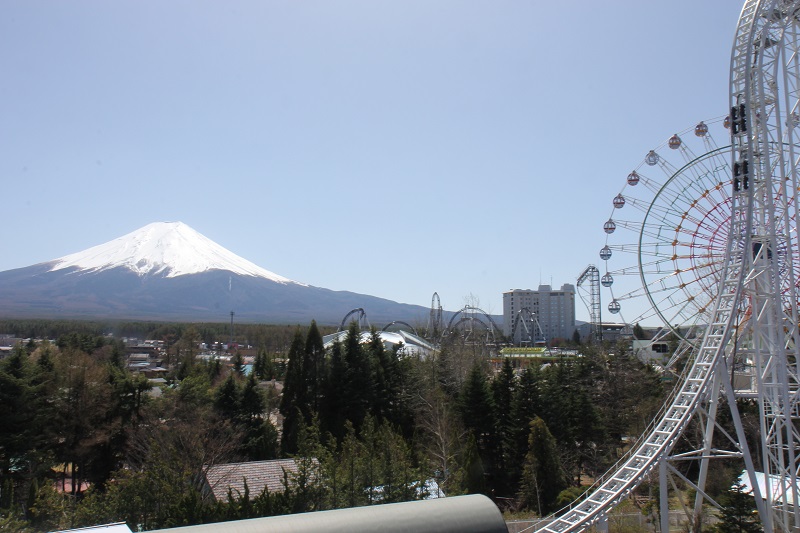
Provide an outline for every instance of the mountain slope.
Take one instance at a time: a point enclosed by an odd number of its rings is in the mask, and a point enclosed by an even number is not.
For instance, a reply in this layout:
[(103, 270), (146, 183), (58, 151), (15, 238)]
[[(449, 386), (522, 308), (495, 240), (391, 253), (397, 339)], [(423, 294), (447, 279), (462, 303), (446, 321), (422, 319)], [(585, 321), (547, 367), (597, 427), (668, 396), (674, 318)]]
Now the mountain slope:
[(427, 308), (345, 291), (333, 291), (296, 282), (262, 268), (234, 254), (181, 223), (156, 223), (104, 244), (48, 262), (23, 268), (0, 272), (0, 315), (10, 317), (167, 320), (176, 321), (227, 321), (230, 311), (236, 312), (236, 320), (244, 322), (305, 323), (313, 319), (326, 324), (336, 324), (352, 309), (360, 307), (366, 310), (368, 318), (377, 326), (397, 319), (420, 324), (427, 316)]

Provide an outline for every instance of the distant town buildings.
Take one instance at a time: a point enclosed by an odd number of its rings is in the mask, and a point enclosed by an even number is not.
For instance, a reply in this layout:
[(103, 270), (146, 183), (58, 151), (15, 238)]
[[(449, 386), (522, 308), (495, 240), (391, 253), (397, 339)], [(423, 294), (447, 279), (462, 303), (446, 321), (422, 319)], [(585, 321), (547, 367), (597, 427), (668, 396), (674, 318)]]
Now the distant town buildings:
[(550, 285), (540, 285), (538, 290), (522, 289), (513, 289), (503, 294), (503, 310), (504, 334), (517, 345), (525, 331), (520, 327), (514, 328), (517, 315), (525, 316), (525, 309), (535, 316), (545, 341), (550, 342), (556, 339), (571, 339), (576, 328), (575, 313), (575, 287), (571, 284), (563, 284), (559, 290), (553, 290)]

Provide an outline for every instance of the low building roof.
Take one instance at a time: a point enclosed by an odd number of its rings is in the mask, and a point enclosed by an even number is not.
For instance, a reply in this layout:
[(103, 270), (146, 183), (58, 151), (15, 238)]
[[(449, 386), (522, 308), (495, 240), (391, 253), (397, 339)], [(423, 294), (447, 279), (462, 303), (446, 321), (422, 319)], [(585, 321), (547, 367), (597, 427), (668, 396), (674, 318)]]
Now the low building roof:
[(284, 476), (298, 473), (298, 467), (295, 459), (275, 459), (277, 460), (257, 461), (209, 465), (206, 471), (206, 481), (217, 502), (227, 500), (229, 487), (234, 494), (244, 495), (245, 479), (252, 498), (262, 493), (265, 488), (270, 492), (278, 492), (284, 490)]
[[(377, 332), (386, 350), (392, 350), (399, 346), (401, 347), (398, 355), (418, 355), (424, 358), (434, 352), (435, 348), (431, 343), (415, 334), (402, 330), (396, 331), (379, 331)], [(324, 349), (328, 349), (337, 341), (343, 343), (349, 332), (345, 330), (323, 336)], [(372, 335), (371, 331), (365, 330), (360, 332), (360, 344), (367, 344), (371, 341)]]

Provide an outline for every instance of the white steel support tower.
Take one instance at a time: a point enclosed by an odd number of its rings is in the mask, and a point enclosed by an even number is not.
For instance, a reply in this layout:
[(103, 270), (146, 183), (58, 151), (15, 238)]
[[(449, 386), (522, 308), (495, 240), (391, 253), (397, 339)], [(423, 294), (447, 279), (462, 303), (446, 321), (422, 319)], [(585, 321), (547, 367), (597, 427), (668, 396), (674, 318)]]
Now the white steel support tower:
[[(687, 340), (695, 345), (681, 381), (649, 429), (611, 471), (604, 475), (582, 500), (535, 528), (539, 531), (560, 532), (580, 531), (605, 519), (611, 509), (649, 475), (658, 472), (662, 488), (662, 531), (667, 531), (666, 492), (669, 476), (676, 475), (697, 490), (692, 531), (700, 530), (700, 511), (703, 500), (717, 506), (704, 491), (710, 462), (719, 457), (742, 459), (766, 533), (800, 531), (800, 497), (797, 480), (800, 473), (800, 382), (797, 365), (800, 360), (798, 302), (798, 180), (800, 120), (800, 0), (747, 0), (740, 16), (731, 56), (730, 113), (732, 180), (730, 224), (725, 257), (719, 273), (716, 299), (703, 320), (697, 338)], [(749, 396), (758, 404), (760, 425), (758, 450), (749, 450), (737, 405), (737, 395), (731, 382), (731, 367), (742, 362), (754, 370)], [(693, 450), (673, 454), (673, 447), (693, 417), (704, 427), (703, 442)], [(736, 434), (730, 435), (720, 429), (715, 417), (721, 402), (727, 402)], [(683, 460), (699, 461), (699, 478), (687, 480), (674, 465)], [(712, 443), (714, 435), (724, 434), (728, 442)], [(767, 482), (759, 487), (756, 472), (763, 472)]]
[(762, 468), (767, 478), (765, 495), (767, 511), (761, 518), (767, 531), (797, 531), (800, 527), (797, 477), (800, 464), (800, 438), (796, 424), (798, 417), (798, 288), (798, 238), (797, 231), (798, 169), (797, 127), (800, 120), (800, 58), (797, 53), (800, 48), (800, 1), (774, 1), (746, 2), (739, 22), (732, 56), (730, 93), (734, 196), (741, 231), (731, 236), (743, 259), (743, 275), (738, 288), (743, 305), (744, 354), (754, 365), (760, 415)]

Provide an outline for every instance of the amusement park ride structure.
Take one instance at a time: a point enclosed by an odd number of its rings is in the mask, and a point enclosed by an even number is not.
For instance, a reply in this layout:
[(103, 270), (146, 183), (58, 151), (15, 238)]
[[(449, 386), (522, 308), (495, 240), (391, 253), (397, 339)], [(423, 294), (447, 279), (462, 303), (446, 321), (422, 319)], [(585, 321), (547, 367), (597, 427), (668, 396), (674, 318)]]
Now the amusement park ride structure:
[[(730, 113), (726, 120), (731, 140), (729, 148), (708, 150), (730, 159), (723, 171), (702, 156), (675, 171), (670, 187), (682, 183), (679, 196), (696, 193), (686, 210), (672, 215), (678, 224), (669, 229), (674, 240), (662, 242), (674, 252), (663, 262), (642, 257), (642, 250), (659, 250), (644, 241), (665, 238), (642, 230), (639, 245), (639, 273), (643, 281), (654, 284), (647, 297), (670, 329), (681, 337), (687, 364), (676, 388), (648, 430), (612, 470), (600, 478), (581, 500), (535, 527), (537, 531), (557, 533), (581, 531), (594, 524), (602, 525), (609, 512), (640, 483), (657, 472), (660, 485), (661, 531), (669, 531), (667, 501), (669, 483), (677, 477), (697, 492), (693, 511), (689, 509), (692, 531), (699, 531), (703, 504), (720, 507), (705, 491), (709, 465), (717, 459), (740, 459), (766, 533), (800, 531), (800, 432), (800, 408), (798, 306), (798, 196), (800, 156), (800, 0), (747, 0), (741, 12), (732, 49), (729, 103)], [(736, 400), (745, 395), (759, 407), (760, 435), (750, 450)], [(703, 430), (700, 443), (676, 453), (675, 444), (694, 418)], [(731, 378), (733, 366), (749, 368), (750, 381), (746, 391), (735, 388)], [(735, 431), (730, 435), (716, 422), (721, 403), (727, 407)], [(712, 188), (692, 189), (697, 174), (719, 176)], [(678, 466), (681, 461), (697, 461), (697, 477), (689, 479)], [(663, 159), (655, 149), (645, 156), (645, 165), (657, 167)], [(668, 149), (679, 150), (683, 140), (676, 134), (667, 142)], [(611, 235), (620, 222), (610, 218), (603, 227)], [(614, 201), (614, 209), (622, 208), (629, 199), (621, 194)], [(695, 129), (695, 136), (704, 137), (709, 129), (701, 122)], [(614, 298), (608, 306), (612, 313), (621, 309), (620, 299)], [(610, 258), (614, 249), (607, 245), (600, 253), (604, 261)], [(723, 220), (723, 232), (706, 233), (703, 228), (718, 227)], [(693, 325), (677, 324), (679, 318), (693, 317)], [(640, 181), (636, 171), (628, 179), (628, 183)], [(660, 297), (653, 296), (662, 287), (669, 289)], [(679, 241), (688, 241), (685, 255)], [(720, 200), (708, 203), (709, 195)], [(765, 482), (758, 483), (762, 471)]]
[[(602, 342), (602, 336), (601, 304), (600, 295), (600, 277), (598, 268), (594, 265), (590, 263), (577, 278), (577, 286), (579, 295), (586, 305), (590, 314), (591, 340), (594, 342)], [(590, 285), (587, 292), (586, 285), (587, 280)], [(607, 273), (604, 279), (610, 275)]]

